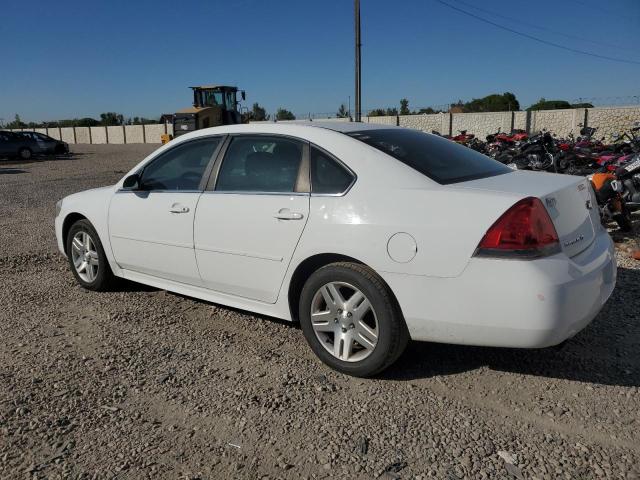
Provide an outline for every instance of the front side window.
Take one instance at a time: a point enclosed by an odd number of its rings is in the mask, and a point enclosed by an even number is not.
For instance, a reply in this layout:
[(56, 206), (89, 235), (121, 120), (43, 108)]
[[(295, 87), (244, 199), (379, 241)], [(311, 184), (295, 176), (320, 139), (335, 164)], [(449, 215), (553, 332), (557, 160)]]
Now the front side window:
[(347, 133), (352, 137), (357, 139), (383, 152), (411, 167), (426, 176), (441, 184), (449, 184), (494, 176), (513, 172), (510, 168), (488, 157), (473, 150), (441, 137), (424, 133), (416, 130), (398, 128), (396, 129), (371, 129)]
[(142, 190), (198, 190), (201, 179), (209, 162), (221, 140), (219, 136), (185, 143), (174, 148), (160, 155), (144, 168), (141, 178), (140, 185)]
[(302, 145), (298, 141), (280, 137), (258, 136), (241, 136), (233, 138), (228, 148), (220, 169), (215, 189), (219, 191), (250, 192), (294, 192), (302, 155)]
[(317, 194), (340, 194), (345, 192), (354, 180), (352, 174), (329, 155), (316, 147), (312, 147), (310, 155), (311, 183), (312, 193)]

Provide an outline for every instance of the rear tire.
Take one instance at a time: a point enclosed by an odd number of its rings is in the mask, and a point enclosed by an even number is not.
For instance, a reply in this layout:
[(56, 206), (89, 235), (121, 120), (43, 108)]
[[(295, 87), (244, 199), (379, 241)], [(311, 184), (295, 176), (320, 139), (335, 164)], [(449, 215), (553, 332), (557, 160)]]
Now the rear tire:
[(305, 338), (316, 355), (331, 368), (346, 374), (358, 377), (370, 377), (387, 368), (397, 360), (405, 349), (410, 337), (400, 309), (389, 288), (378, 274), (366, 266), (348, 262), (341, 262), (327, 265), (314, 272), (305, 283), (301, 293), (299, 308), (299, 318)]
[(115, 278), (112, 272), (98, 234), (92, 224), (86, 219), (82, 219), (75, 222), (69, 230), (66, 240), (66, 249), (68, 260), (71, 270), (79, 284), (86, 289), (94, 291), (106, 291), (111, 289), (115, 282)]
[(18, 152), (18, 155), (20, 159), (25, 160), (29, 160), (32, 156), (32, 150), (26, 147), (22, 147)]

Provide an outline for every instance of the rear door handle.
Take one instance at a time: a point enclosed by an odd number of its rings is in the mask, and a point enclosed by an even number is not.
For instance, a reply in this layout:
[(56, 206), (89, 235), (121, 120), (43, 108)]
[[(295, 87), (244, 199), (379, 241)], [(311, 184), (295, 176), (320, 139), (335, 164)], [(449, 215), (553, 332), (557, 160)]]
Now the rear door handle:
[(170, 208), (169, 211), (172, 213), (186, 213), (190, 212), (188, 207), (178, 203), (174, 203)]
[(287, 209), (281, 209), (275, 216), (274, 214), (274, 218), (282, 220), (300, 220), (303, 218), (303, 214), (295, 212), (291, 212)]

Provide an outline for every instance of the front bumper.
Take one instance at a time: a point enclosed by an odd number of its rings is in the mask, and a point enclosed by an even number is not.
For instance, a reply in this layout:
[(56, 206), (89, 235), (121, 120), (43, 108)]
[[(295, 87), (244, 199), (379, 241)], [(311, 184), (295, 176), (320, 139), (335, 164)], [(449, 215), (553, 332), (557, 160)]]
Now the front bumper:
[(58, 249), (66, 258), (66, 254), (64, 245), (64, 241), (62, 237), (62, 233), (63, 223), (64, 219), (62, 215), (58, 214), (55, 219), (55, 232)]
[(511, 260), (472, 258), (462, 275), (452, 278), (441, 278), (382, 273), (399, 301), (412, 339), (445, 343), (518, 348), (538, 348), (556, 345), (578, 333), (594, 319), (613, 291), (616, 280), (616, 267), (613, 241), (603, 229), (591, 245), (583, 252), (570, 259), (563, 253), (536, 260)]

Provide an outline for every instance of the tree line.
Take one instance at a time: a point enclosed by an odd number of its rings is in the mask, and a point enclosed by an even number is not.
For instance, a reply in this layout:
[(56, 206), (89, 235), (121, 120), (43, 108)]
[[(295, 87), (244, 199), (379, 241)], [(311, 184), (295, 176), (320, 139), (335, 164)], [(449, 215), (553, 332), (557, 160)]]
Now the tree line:
[[(409, 107), (409, 101), (405, 98), (400, 100), (399, 109), (395, 107), (387, 108), (376, 108), (369, 111), (368, 116), (386, 116), (428, 114), (444, 112), (461, 113), (499, 112), (508, 111), (520, 111), (520, 104), (515, 95), (509, 91), (502, 94), (491, 94), (484, 97), (465, 102), (461, 100), (450, 104), (448, 110), (440, 109), (435, 109), (430, 107), (412, 111)], [(583, 108), (593, 108), (593, 105), (589, 103), (573, 103), (563, 100), (548, 100), (541, 98), (538, 102), (528, 107), (526, 111)], [(344, 111), (344, 105), (341, 105), (337, 113), (337, 117), (341, 117)]]
[(1, 127), (9, 129), (32, 128), (80, 127), (107, 126), (156, 124), (161, 122), (159, 118), (149, 118), (134, 116), (135, 117), (126, 118), (121, 114), (114, 112), (106, 112), (100, 114), (100, 120), (90, 117), (58, 120), (54, 121), (34, 122), (23, 122), (20, 117), (17, 113), (12, 121)]

